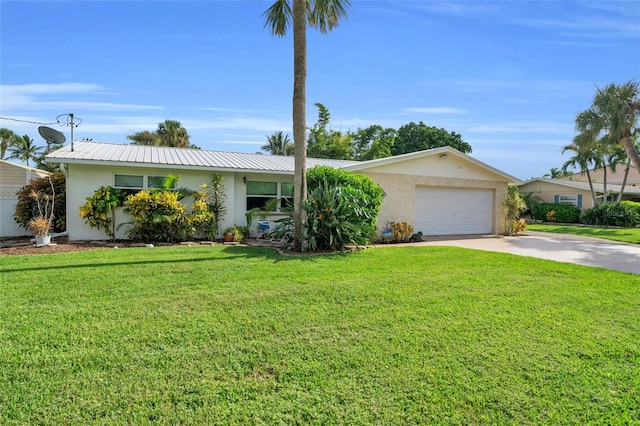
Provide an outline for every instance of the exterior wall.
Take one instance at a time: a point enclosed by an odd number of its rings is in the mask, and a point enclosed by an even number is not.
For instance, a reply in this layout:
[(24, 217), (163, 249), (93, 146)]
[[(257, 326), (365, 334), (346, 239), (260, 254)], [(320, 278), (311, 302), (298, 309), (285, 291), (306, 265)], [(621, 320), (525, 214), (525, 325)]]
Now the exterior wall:
[[(84, 205), (87, 197), (91, 197), (100, 186), (114, 186), (114, 174), (165, 176), (169, 174), (181, 176), (177, 186), (195, 190), (200, 188), (202, 184), (209, 183), (209, 177), (212, 172), (204, 170), (175, 170), (163, 168), (128, 167), (116, 167), (88, 165), (69, 164), (67, 176), (67, 228), (70, 240), (104, 240), (108, 237), (102, 232), (85, 224), (84, 219), (79, 216), (80, 206)], [(227, 210), (220, 226), (221, 231), (232, 224), (246, 225), (246, 186), (243, 180), (243, 176), (250, 180), (277, 181), (293, 181), (293, 176), (273, 174), (221, 173), (223, 178), (227, 197), (225, 203)], [(128, 222), (130, 218), (121, 208), (116, 211), (116, 228), (119, 224)], [(116, 239), (127, 239), (127, 226), (123, 225), (116, 233)]]
[(590, 190), (585, 190), (559, 185), (550, 182), (534, 181), (519, 186), (519, 192), (522, 194), (532, 193), (539, 197), (545, 203), (555, 203), (555, 195), (582, 195), (582, 210), (594, 207), (592, 196)]
[(0, 160), (0, 236), (6, 237), (11, 236), (23, 236), (32, 235), (32, 233), (26, 229), (19, 226), (13, 218), (15, 212), (15, 208), (18, 201), (16, 193), (32, 179), (40, 178), (46, 176), (47, 172), (11, 163), (6, 161)]
[[(457, 178), (384, 173), (372, 172), (364, 173), (381, 185), (386, 194), (378, 218), (377, 225), (379, 229), (383, 229), (387, 222), (407, 222), (413, 226), (415, 222), (415, 196), (416, 186), (431, 186), (438, 187), (491, 189), (493, 193), (493, 210), (492, 233), (501, 234), (505, 232), (504, 222), (502, 212), (502, 203), (507, 193), (508, 183), (504, 182)], [(472, 209), (473, 205), (468, 207)]]

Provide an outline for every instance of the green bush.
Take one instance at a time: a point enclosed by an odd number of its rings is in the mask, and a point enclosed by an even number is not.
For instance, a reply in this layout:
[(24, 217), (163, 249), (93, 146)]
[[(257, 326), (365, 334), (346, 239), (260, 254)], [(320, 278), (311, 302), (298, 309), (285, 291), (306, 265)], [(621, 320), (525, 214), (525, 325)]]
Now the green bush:
[(375, 235), (375, 225), (376, 217), (371, 215), (371, 204), (369, 198), (362, 189), (346, 186), (342, 186), (337, 182), (324, 179), (321, 184), (317, 186), (309, 192), (308, 197), (304, 205), (306, 216), (305, 236), (310, 250), (320, 250), (339, 251), (344, 250), (347, 244), (365, 245), (372, 241)]
[(359, 190), (363, 192), (359, 205), (355, 205), (363, 211), (363, 217), (368, 217), (368, 224), (375, 228), (378, 214), (383, 201), (384, 191), (374, 180), (367, 176), (340, 169), (333, 168), (328, 166), (317, 166), (307, 170), (307, 185), (309, 193), (329, 182), (336, 187), (345, 187)]
[[(37, 201), (32, 195), (35, 193), (39, 194), (52, 195), (50, 183), (48, 178), (31, 179), (31, 181), (17, 192), (18, 201), (14, 215), (14, 220), (21, 226), (27, 229), (30, 220), (39, 215)], [(62, 232), (66, 230), (66, 179), (62, 173), (54, 173), (50, 175), (54, 188), (55, 192), (55, 196), (52, 232)]]
[(634, 227), (640, 224), (640, 203), (626, 202), (621, 203), (602, 203), (593, 208), (585, 210), (581, 216), (581, 221), (586, 224), (591, 225), (606, 226)]
[(556, 222), (561, 223), (578, 223), (580, 219), (580, 215), (581, 211), (578, 207), (567, 204), (545, 203), (541, 203), (534, 206), (532, 212), (534, 219), (538, 220), (547, 221), (547, 214), (552, 211), (556, 213), (550, 215), (554, 217)]

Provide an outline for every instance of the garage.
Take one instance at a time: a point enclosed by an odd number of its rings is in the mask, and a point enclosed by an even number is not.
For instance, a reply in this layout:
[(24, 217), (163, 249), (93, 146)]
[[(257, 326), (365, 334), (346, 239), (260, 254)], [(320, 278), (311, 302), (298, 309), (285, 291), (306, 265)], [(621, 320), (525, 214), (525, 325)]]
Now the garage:
[(414, 226), (415, 232), (421, 231), (425, 235), (451, 235), (474, 234), (492, 234), (493, 204), (493, 191), (489, 189), (456, 188), (440, 187), (416, 187), (415, 196), (415, 222)]

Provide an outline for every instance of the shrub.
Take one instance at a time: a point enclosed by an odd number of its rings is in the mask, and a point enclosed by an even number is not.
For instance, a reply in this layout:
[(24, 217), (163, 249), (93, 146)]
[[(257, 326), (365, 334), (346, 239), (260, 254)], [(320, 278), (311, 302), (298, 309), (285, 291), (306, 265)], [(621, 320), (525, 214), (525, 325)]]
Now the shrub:
[(408, 241), (409, 237), (413, 235), (413, 227), (405, 222), (390, 222), (387, 224), (387, 228), (391, 233), (391, 237), (392, 241), (397, 242), (403, 242)]
[(608, 226), (633, 227), (640, 224), (640, 209), (633, 205), (638, 203), (629, 204), (628, 201), (623, 203), (602, 203), (593, 208), (585, 210), (581, 216), (581, 221), (587, 225)]
[(513, 219), (515, 220), (511, 220), (510, 226), (511, 234), (513, 235), (517, 235), (521, 232), (524, 232), (526, 229), (526, 223), (525, 219)]
[(336, 180), (329, 183), (328, 179), (323, 179), (322, 183), (310, 191), (307, 199), (304, 204), (306, 216), (305, 236), (310, 250), (322, 250), (339, 251), (344, 250), (347, 244), (364, 245), (369, 243), (375, 235), (375, 223), (376, 217), (372, 215), (372, 204), (367, 194), (362, 189), (349, 186), (341, 186)]
[(115, 237), (115, 211), (117, 207), (122, 207), (127, 195), (123, 190), (108, 186), (106, 187), (101, 187), (96, 191), (92, 197), (87, 197), (84, 205), (80, 207), (80, 215), (90, 227), (100, 229), (113, 240)]
[(363, 216), (367, 216), (369, 225), (375, 227), (379, 211), (382, 204), (384, 192), (382, 188), (372, 179), (367, 176), (327, 166), (317, 166), (308, 170), (307, 175), (307, 184), (309, 193), (328, 182), (337, 187), (345, 187), (360, 190), (363, 194), (360, 198), (360, 204), (356, 206), (363, 211)]
[(534, 219), (539, 220), (547, 221), (547, 213), (554, 211), (553, 217), (555, 217), (557, 223), (578, 223), (580, 218), (581, 211), (578, 207), (567, 204), (545, 203), (541, 203), (533, 207), (533, 215)]
[[(51, 225), (52, 232), (62, 232), (66, 230), (66, 181), (63, 173), (52, 173), (50, 177), (44, 178), (33, 179), (26, 185), (17, 192), (18, 201), (16, 205), (16, 209), (13, 217), (16, 222), (25, 229), (29, 229), (29, 222), (33, 219), (42, 215), (38, 209), (38, 199), (33, 197), (33, 193), (51, 197), (55, 194), (53, 202), (53, 222)], [(49, 211), (46, 216), (49, 217)], [(50, 185), (53, 184), (53, 189)]]
[(187, 234), (187, 229), (189, 225), (187, 207), (179, 201), (180, 193), (172, 191), (161, 191), (146, 189), (128, 197), (125, 211), (132, 216), (131, 227), (128, 231), (128, 236), (135, 240), (158, 242), (171, 242), (183, 240)]

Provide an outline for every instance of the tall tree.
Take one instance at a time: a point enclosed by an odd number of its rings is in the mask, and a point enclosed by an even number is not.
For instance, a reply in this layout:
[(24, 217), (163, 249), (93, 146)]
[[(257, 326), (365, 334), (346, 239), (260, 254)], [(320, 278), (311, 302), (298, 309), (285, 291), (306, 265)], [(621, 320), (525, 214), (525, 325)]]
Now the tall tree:
[(349, 133), (343, 135), (341, 131), (335, 131), (329, 128), (330, 118), (329, 110), (325, 106), (320, 103), (314, 104), (319, 110), (317, 122), (310, 129), (310, 133), (307, 142), (307, 153), (310, 157), (321, 158), (349, 160), (353, 158), (354, 151), (353, 144), (353, 135)]
[(368, 160), (380, 158), (390, 157), (392, 148), (397, 134), (396, 130), (392, 128), (384, 128), (379, 125), (372, 125), (364, 129), (358, 129), (353, 136), (354, 146), (354, 160)]
[(34, 140), (25, 134), (21, 137), (15, 138), (14, 144), (12, 148), (10, 148), (12, 152), (9, 158), (13, 159), (17, 159), (25, 162), (28, 167), (29, 165), (29, 161), (37, 158), (44, 149), (45, 148), (41, 146), (39, 147), (35, 145)]
[(442, 128), (430, 127), (421, 121), (417, 123), (412, 122), (399, 128), (392, 150), (392, 155), (397, 155), (429, 149), (447, 146), (454, 148), (464, 153), (471, 153), (471, 146), (463, 140), (460, 134), (453, 132), (449, 132)]
[(271, 33), (277, 36), (284, 36), (291, 22), (293, 27), (294, 72), (292, 117), (293, 121), (294, 159), (294, 249), (298, 251), (304, 251), (306, 245), (303, 239), (304, 213), (303, 205), (307, 195), (306, 172), (306, 81), (307, 72), (306, 59), (307, 54), (306, 31), (307, 23), (322, 33), (326, 33), (338, 26), (340, 20), (346, 17), (350, 5), (349, 0), (277, 0), (274, 4), (265, 11), (265, 27), (268, 27)]
[(288, 134), (284, 134), (282, 131), (278, 131), (267, 137), (267, 143), (261, 147), (261, 151), (262, 150), (272, 155), (280, 155), (289, 156), (293, 155), (294, 147), (292, 143)]
[(168, 119), (163, 122), (159, 123), (155, 132), (147, 131), (141, 131), (127, 136), (128, 139), (132, 141), (133, 144), (143, 145), (164, 146), (171, 147), (190, 148), (195, 147), (190, 144), (190, 137), (186, 129), (182, 127), (181, 123), (176, 120), (168, 120)]
[(6, 128), (0, 128), (0, 159), (5, 159), (5, 156), (8, 149), (10, 149), (15, 142), (18, 136), (11, 130)]
[(621, 85), (612, 83), (602, 88), (597, 88), (592, 105), (587, 111), (579, 114), (576, 119), (576, 130), (581, 133), (588, 133), (595, 137), (599, 137), (604, 133), (609, 141), (623, 146), (629, 158), (635, 167), (640, 171), (640, 154), (634, 143), (634, 136), (638, 134), (637, 120), (640, 115), (639, 83), (635, 81), (630, 81)]
[(597, 203), (596, 195), (591, 177), (590, 170), (591, 166), (597, 167), (599, 164), (599, 157), (594, 154), (592, 143), (588, 136), (582, 134), (575, 137), (572, 143), (567, 145), (562, 148), (562, 153), (569, 151), (574, 152), (574, 155), (564, 163), (563, 168), (565, 171), (570, 167), (578, 169), (583, 173), (587, 174), (589, 184), (591, 192), (594, 207)]

